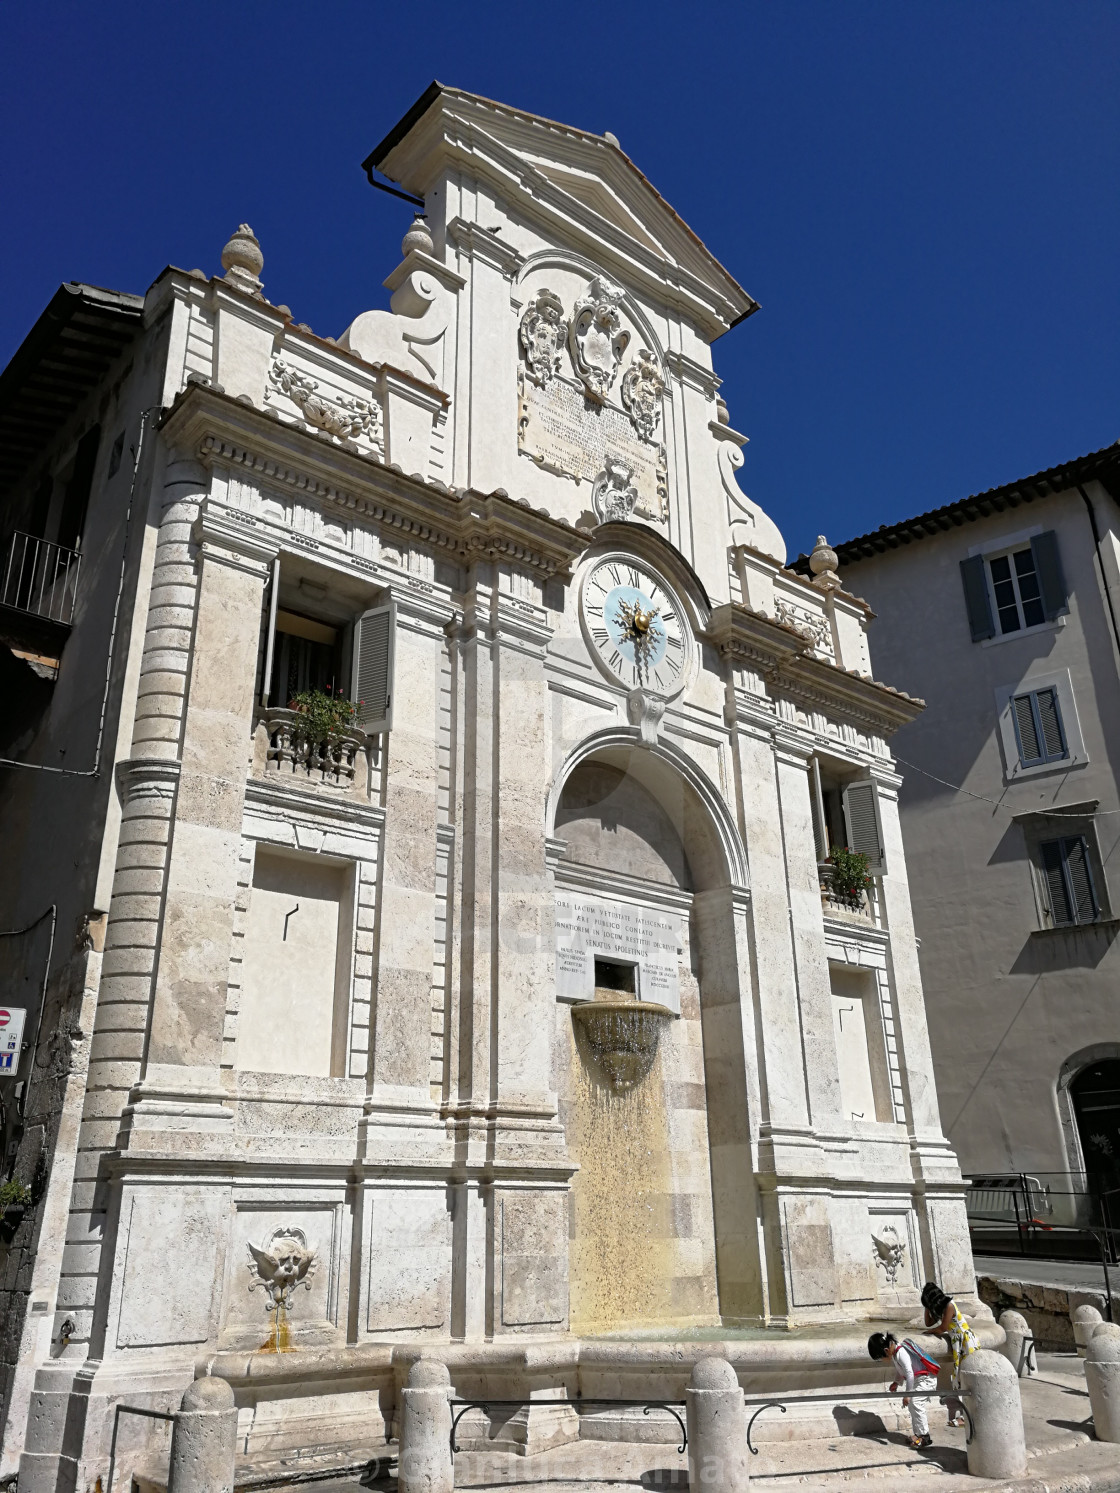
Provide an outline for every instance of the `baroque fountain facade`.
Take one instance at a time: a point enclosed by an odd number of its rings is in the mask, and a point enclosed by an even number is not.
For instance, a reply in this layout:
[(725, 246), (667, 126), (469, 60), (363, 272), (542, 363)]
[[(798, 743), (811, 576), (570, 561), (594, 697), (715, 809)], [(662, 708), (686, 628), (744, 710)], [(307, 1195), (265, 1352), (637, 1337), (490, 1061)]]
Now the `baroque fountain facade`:
[[(788, 570), (779, 528), (738, 486), (742, 449), (713, 371), (711, 343), (757, 308), (614, 142), (435, 84), (368, 163), (425, 202), (388, 280), (392, 310), (363, 312), (338, 341), (317, 336), (263, 296), (260, 253), (248, 229), (230, 241), (221, 278), (165, 271), (146, 296), (147, 373), (162, 409), (146, 465), (149, 540), (135, 585), (132, 729), (121, 741), (113, 887), (80, 1131), (50, 1183), (76, 1242), (44, 1287), (49, 1333), (28, 1337), (5, 1444), (22, 1450), (20, 1491), (88, 1486), (104, 1472), (113, 1403), (172, 1408), (195, 1372), (223, 1374), (237, 1393), (246, 1460), (384, 1445), (408, 1364), (438, 1350), (462, 1395), (670, 1395), (722, 1331), (745, 1383), (858, 1382), (859, 1323), (912, 1315), (926, 1277), (967, 1298), (975, 1289), (960, 1173), (939, 1119), (888, 739), (921, 705), (872, 678), (866, 605), (846, 591), (823, 541), (810, 580)], [(268, 682), (278, 650), (330, 634), (379, 705), (332, 761), (308, 753)], [(531, 1404), (474, 1433), (524, 1452), (583, 1435), (640, 1435), (624, 1414)], [(838, 893), (823, 861), (842, 840), (870, 855), (869, 891)], [(148, 1423), (129, 1433), (138, 1467), (163, 1434)]]

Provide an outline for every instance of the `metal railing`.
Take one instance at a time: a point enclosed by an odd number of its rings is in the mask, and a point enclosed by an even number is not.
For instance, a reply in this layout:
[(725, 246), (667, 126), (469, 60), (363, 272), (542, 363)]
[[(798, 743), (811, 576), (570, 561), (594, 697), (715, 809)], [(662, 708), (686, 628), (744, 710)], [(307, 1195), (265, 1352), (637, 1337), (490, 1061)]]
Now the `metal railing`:
[(117, 1438), (121, 1414), (129, 1414), (144, 1418), (174, 1423), (177, 1417), (175, 1413), (155, 1411), (151, 1409), (118, 1403), (115, 1408), (109, 1463), (108, 1480), (105, 1493), (112, 1493), (115, 1470)]
[(10, 536), (4, 568), (0, 601), (3, 605), (68, 626), (73, 622), (81, 557), (78, 551), (15, 530)]
[(488, 1415), (491, 1408), (535, 1408), (539, 1406), (558, 1406), (578, 1411), (592, 1405), (609, 1407), (640, 1408), (647, 1417), (651, 1410), (664, 1410), (676, 1420), (681, 1434), (681, 1442), (677, 1451), (682, 1454), (687, 1448), (687, 1434), (685, 1421), (679, 1411), (685, 1407), (685, 1401), (657, 1401), (646, 1399), (613, 1399), (585, 1398), (579, 1395), (569, 1398), (523, 1399), (492, 1399), (480, 1400), (451, 1398), (450, 1405), (459, 1412), (453, 1415), (450, 1437), (450, 1448), (453, 1455), (460, 1450), (456, 1441), (456, 1433), (460, 1422), (471, 1409), (479, 1409)]
[[(758, 1448), (753, 1445), (752, 1434), (755, 1421), (766, 1410), (776, 1408), (785, 1413), (788, 1405), (828, 1404), (838, 1408), (857, 1401), (893, 1401), (895, 1405), (901, 1405), (900, 1392), (888, 1390), (850, 1394), (793, 1395), (784, 1400), (770, 1398), (762, 1401), (748, 1398), (744, 1403), (748, 1410), (754, 1408), (747, 1425), (747, 1447), (752, 1454), (758, 1455)], [(943, 1403), (949, 1400), (957, 1400), (967, 1422), (966, 1446), (972, 1443), (974, 1432), (974, 1421), (971, 1413), (962, 1400), (972, 1392), (956, 1389), (946, 1392), (934, 1388), (926, 1390), (913, 1389), (905, 1392), (905, 1399), (939, 1400)]]

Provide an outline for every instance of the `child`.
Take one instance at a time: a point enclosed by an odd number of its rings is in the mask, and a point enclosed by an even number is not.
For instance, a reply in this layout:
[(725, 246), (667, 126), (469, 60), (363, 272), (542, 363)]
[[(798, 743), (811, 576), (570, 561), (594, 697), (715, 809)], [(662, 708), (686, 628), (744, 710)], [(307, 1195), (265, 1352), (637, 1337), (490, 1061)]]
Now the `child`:
[(937, 1364), (928, 1359), (909, 1338), (900, 1343), (891, 1334), (873, 1333), (868, 1340), (868, 1355), (874, 1360), (890, 1359), (895, 1370), (895, 1378), (890, 1387), (893, 1393), (901, 1384), (907, 1393), (902, 1403), (909, 1406), (913, 1433), (909, 1439), (909, 1445), (917, 1450), (932, 1446), (932, 1438), (929, 1433), (925, 1396), (913, 1397), (915, 1391), (931, 1392), (936, 1390)]
[[(946, 1338), (953, 1355), (953, 1388), (959, 1389), (960, 1360), (978, 1348), (978, 1341), (969, 1323), (949, 1296), (935, 1282), (928, 1282), (922, 1290), (921, 1301), (925, 1311), (925, 1326), (929, 1334)], [(946, 1397), (950, 1426), (960, 1426), (964, 1423), (962, 1402), (955, 1395)]]

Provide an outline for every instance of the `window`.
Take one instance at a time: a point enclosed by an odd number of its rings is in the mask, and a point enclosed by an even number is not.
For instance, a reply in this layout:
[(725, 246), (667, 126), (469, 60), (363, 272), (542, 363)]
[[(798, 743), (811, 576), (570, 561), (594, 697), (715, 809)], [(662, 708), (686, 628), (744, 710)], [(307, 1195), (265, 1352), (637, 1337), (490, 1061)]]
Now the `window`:
[(1027, 767), (1069, 759), (1056, 687), (1050, 687), (1013, 696), (1013, 717), (1020, 764)]
[(1032, 551), (1028, 548), (991, 558), (989, 562), (993, 593), (1000, 631), (1004, 634), (1039, 625), (1046, 620), (1040, 593), (1037, 573)]
[(869, 873), (880, 875), (886, 870), (876, 785), (868, 779), (844, 780), (837, 771), (838, 764), (829, 763), (826, 759), (814, 759), (811, 768), (811, 792), (818, 862), (826, 861), (835, 845), (867, 856)]
[(1054, 927), (1092, 922), (1100, 915), (1087, 839), (1083, 834), (1040, 842), (1040, 849), (1045, 887), (1049, 910)]
[(1053, 620), (1066, 610), (1068, 597), (1056, 534), (1051, 530), (1032, 535), (1027, 542), (972, 555), (959, 563), (972, 641), (980, 641), (1016, 634)]

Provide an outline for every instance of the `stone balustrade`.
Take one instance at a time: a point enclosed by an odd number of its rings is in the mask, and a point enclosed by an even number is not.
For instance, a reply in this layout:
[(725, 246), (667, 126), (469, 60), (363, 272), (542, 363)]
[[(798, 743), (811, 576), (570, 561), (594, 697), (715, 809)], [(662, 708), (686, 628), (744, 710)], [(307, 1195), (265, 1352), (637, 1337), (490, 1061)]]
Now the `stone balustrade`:
[(266, 738), (264, 769), (266, 775), (282, 774), (302, 780), (348, 789), (354, 783), (361, 759), (368, 747), (368, 736), (359, 730), (343, 731), (328, 739), (316, 739), (308, 729), (300, 713), (289, 709), (267, 708), (258, 713), (258, 730), (263, 730)]

